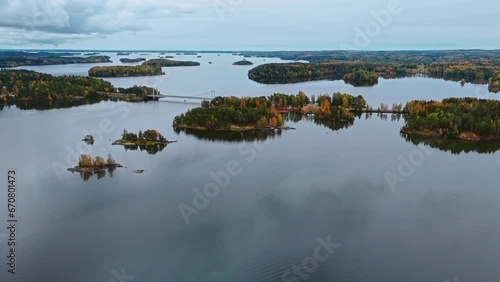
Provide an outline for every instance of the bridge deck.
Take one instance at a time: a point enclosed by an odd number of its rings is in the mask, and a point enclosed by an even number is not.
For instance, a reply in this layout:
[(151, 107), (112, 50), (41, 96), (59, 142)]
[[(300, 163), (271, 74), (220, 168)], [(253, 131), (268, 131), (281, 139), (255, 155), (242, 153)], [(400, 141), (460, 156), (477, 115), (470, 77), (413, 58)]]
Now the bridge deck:
[(204, 97), (187, 96), (169, 95), (148, 95), (148, 98), (173, 98), (190, 99), (208, 100), (212, 100), (214, 98)]

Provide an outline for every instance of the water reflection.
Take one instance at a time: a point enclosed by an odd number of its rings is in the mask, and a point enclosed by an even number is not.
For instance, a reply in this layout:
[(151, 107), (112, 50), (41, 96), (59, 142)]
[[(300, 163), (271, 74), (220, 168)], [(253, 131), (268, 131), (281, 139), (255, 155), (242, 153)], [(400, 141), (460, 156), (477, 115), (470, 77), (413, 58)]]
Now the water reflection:
[(154, 155), (164, 150), (167, 146), (167, 144), (155, 144), (153, 145), (123, 145), (125, 151), (131, 150), (132, 151), (138, 151), (136, 150), (145, 151), (150, 155)]
[(107, 172), (111, 178), (114, 176), (114, 170), (115, 172), (116, 168), (109, 168), (111, 169), (97, 171), (95, 172), (90, 171), (82, 172), (77, 172), (75, 173), (79, 173), (81, 177), (84, 181), (88, 181), (89, 180), (94, 176), (96, 176), (97, 180), (99, 180), (105, 177)]
[(245, 142), (260, 141), (264, 141), (270, 138), (273, 139), (277, 137), (281, 137), (283, 130), (270, 130), (256, 131), (234, 132), (208, 131), (204, 131), (189, 129), (177, 129), (174, 131), (178, 134), (182, 132), (187, 135), (196, 137), (197, 139), (209, 141), (214, 142)]
[(401, 133), (402, 138), (404, 138), (408, 142), (418, 145), (422, 144), (438, 150), (446, 152), (450, 152), (453, 154), (471, 153), (472, 152), (482, 154), (493, 154), (500, 150), (500, 140), (485, 141), (475, 142), (468, 142), (454, 139), (442, 138), (432, 138), (424, 136), (416, 135), (410, 135)]
[[(102, 101), (107, 101), (107, 99), (95, 98), (93, 99), (69, 100), (65, 100), (43, 101), (17, 102), (14, 104), (18, 109), (25, 110), (46, 110), (57, 109), (70, 108), (85, 105), (89, 105), (101, 102)], [(4, 108), (2, 107), (0, 110)]]
[[(182, 132), (187, 135), (191, 135), (201, 140), (206, 140), (214, 142), (240, 142), (263, 141), (281, 136), (285, 130), (274, 130), (252, 131), (239, 132), (219, 131), (203, 131), (191, 129), (176, 129), (175, 131), (178, 135)], [(347, 129), (353, 125), (354, 125), (356, 119), (361, 119), (364, 115), (367, 120), (374, 116), (383, 120), (388, 120), (390, 116), (390, 121), (398, 121), (402, 118), (402, 114), (368, 113), (360, 113), (362, 112), (355, 113), (355, 120), (343, 120), (339, 121), (333, 120), (321, 120), (315, 119), (313, 115), (306, 115), (299, 113), (295, 113), (287, 113), (281, 114), (286, 123), (297, 123), (301, 121), (307, 121), (330, 129), (336, 131)]]

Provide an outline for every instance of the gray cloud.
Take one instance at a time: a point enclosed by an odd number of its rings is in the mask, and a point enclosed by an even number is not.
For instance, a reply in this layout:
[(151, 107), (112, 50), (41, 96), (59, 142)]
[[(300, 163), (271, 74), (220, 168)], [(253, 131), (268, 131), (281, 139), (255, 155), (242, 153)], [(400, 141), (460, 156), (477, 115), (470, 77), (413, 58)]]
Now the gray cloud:
[(2, 38), (12, 43), (13, 38), (18, 44), (31, 43), (57, 44), (75, 40), (93, 38), (104, 35), (108, 35), (130, 31), (141, 31), (151, 29), (163, 20), (181, 17), (195, 16), (198, 11), (205, 9), (208, 5), (207, 1), (201, 0), (189, 3), (170, 1), (142, 0), (0, 0), (0, 26), (3, 30)]

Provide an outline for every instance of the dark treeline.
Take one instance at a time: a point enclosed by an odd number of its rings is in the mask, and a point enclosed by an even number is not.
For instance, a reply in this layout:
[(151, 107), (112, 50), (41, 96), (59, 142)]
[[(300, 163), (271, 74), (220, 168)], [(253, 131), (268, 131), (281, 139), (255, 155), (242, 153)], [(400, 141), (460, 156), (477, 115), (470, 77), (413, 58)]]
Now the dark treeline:
[(110, 57), (106, 56), (75, 57), (65, 57), (70, 56), (80, 53), (62, 53), (40, 52), (33, 53), (31, 52), (0, 52), (0, 67), (14, 67), (28, 65), (50, 65), (67, 64), (90, 63), (104, 63), (111, 62)]
[[(304, 80), (344, 79), (348, 83), (363, 85), (373, 85), (376, 80), (375, 76), (379, 75), (387, 79), (412, 76), (419, 74), (426, 75), (435, 78), (439, 78), (449, 80), (484, 84), (497, 73), (500, 72), (500, 65), (493, 65), (489, 62), (479, 62), (475, 64), (468, 62), (435, 62), (427, 64), (421, 64), (411, 63), (407, 64), (393, 63), (371, 63), (356, 61), (347, 62), (341, 61), (317, 63), (295, 63), (277, 64), (279, 63), (261, 65), (249, 71), (248, 78), (261, 83), (267, 83), (277, 81), (280, 83), (287, 83), (290, 79), (293, 83), (295, 79)], [(496, 81), (491, 80), (490, 85)]]
[(481, 100), (474, 98), (448, 98), (441, 102), (433, 101), (414, 101), (408, 102), (405, 108), (406, 118), (406, 123), (402, 130), (404, 133), (429, 134), (436, 135), (442, 137), (450, 137), (473, 141), (488, 139), (496, 139), (500, 137), (500, 101), (492, 100)]
[(354, 62), (329, 62), (327, 63), (292, 63), (280, 64), (276, 63), (270, 64), (266, 64), (258, 66), (249, 71), (249, 78), (258, 82), (265, 83), (266, 81), (275, 79), (285, 81), (288, 79), (303, 78), (309, 78), (312, 80), (317, 80), (326, 78), (334, 80), (344, 78), (345, 75), (355, 73), (362, 70), (367, 72), (380, 74), (385, 77), (403, 77), (410, 74), (417, 74), (418, 65), (383, 64)]
[(254, 65), (255, 64), (250, 61), (243, 59), (245, 60), (238, 61), (233, 63), (233, 65), (242, 66), (250, 65)]
[(474, 63), (482, 61), (487, 61), (493, 65), (500, 65), (500, 50), (441, 50), (419, 51), (351, 51), (340, 50), (336, 51), (267, 51), (245, 52), (242, 54), (246, 56), (267, 57), (278, 57), (284, 60), (318, 62), (341, 61), (358, 61), (383, 63), (420, 64), (428, 64), (434, 62), (449, 62), (468, 61)]
[(144, 61), (146, 61), (146, 59), (144, 58), (136, 58), (132, 59), (128, 58), (122, 58), (121, 57), (120, 62), (125, 63), (136, 63)]
[(143, 63), (143, 65), (153, 66), (160, 67), (168, 67), (187, 66), (199, 66), (200, 64), (199, 62), (189, 61), (181, 61), (165, 59), (152, 59)]

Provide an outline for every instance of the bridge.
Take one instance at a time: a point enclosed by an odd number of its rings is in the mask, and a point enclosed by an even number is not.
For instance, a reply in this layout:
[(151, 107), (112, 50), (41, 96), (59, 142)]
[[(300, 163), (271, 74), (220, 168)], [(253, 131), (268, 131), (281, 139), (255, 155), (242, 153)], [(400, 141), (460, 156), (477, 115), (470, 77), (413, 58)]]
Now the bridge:
[[(148, 100), (158, 100), (161, 98), (171, 98), (188, 99), (207, 100), (211, 101), (214, 97), (215, 99), (216, 94), (214, 90), (207, 92), (196, 95), (189, 96), (177, 95), (166, 95), (158, 94), (154, 91), (152, 95), (147, 95)], [(210, 97), (206, 96), (210, 95)]]

